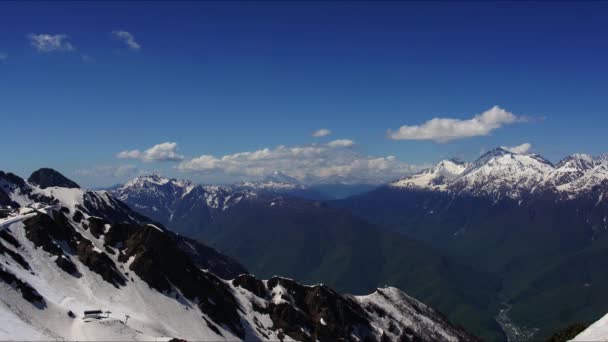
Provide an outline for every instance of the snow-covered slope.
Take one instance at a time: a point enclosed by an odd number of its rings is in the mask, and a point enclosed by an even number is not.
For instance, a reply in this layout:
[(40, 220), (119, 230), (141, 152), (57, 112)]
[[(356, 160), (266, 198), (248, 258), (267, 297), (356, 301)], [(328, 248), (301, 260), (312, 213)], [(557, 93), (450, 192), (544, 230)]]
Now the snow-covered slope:
[(468, 164), (454, 160), (443, 160), (435, 166), (414, 175), (403, 178), (390, 184), (391, 186), (396, 187), (408, 188), (415, 189), (444, 190), (449, 183), (451, 181), (460, 175), (467, 168)]
[(165, 225), (180, 231), (189, 227), (210, 222), (218, 211), (224, 211), (237, 204), (244, 198), (256, 196), (255, 192), (237, 189), (227, 186), (212, 185), (206, 186), (195, 184), (187, 180), (171, 179), (155, 175), (138, 177), (111, 191), (115, 197), (131, 206), (137, 212)]
[(182, 234), (189, 235), (214, 221), (218, 216), (245, 201), (262, 201), (271, 206), (277, 197), (291, 197), (314, 198), (322, 197), (322, 195), (308, 189), (293, 179), (279, 172), (275, 172), (264, 180), (253, 182), (243, 182), (228, 186), (222, 185), (198, 185), (186, 180), (170, 179), (156, 175), (140, 176), (110, 191), (114, 196), (127, 204), (137, 212), (154, 220)]
[(591, 156), (586, 154), (574, 154), (565, 158), (557, 164), (556, 163), (555, 167), (545, 178), (544, 184), (548, 186), (557, 186), (571, 182), (583, 176), (588, 171), (597, 165), (597, 160)]
[(390, 187), (398, 189), (420, 189), (446, 192), (456, 196), (465, 194), (480, 197), (486, 197), (496, 200), (507, 198), (520, 200), (525, 197), (550, 193), (556, 194), (558, 199), (570, 199), (580, 196), (587, 196), (591, 191), (599, 186), (606, 185), (608, 181), (608, 160), (607, 156), (593, 157), (583, 154), (575, 154), (567, 157), (555, 165), (538, 155), (532, 154), (520, 154), (500, 148), (497, 148), (488, 152), (471, 164), (457, 164), (444, 160), (432, 168), (389, 184)]
[(472, 164), (448, 185), (449, 190), (456, 193), (465, 193), (477, 196), (485, 196), (499, 199), (503, 197), (520, 198), (523, 193), (534, 191), (535, 186), (543, 181), (545, 175), (553, 169), (551, 163), (536, 155), (526, 155), (514, 153), (501, 148), (497, 148), (485, 154)]
[(572, 341), (586, 342), (593, 341), (608, 341), (608, 314), (597, 321), (589, 326), (589, 327), (575, 337)]
[[(428, 341), (437, 340), (473, 340), (472, 336), (448, 323), (440, 314), (393, 288), (382, 289), (366, 297), (343, 296), (324, 286), (303, 286), (292, 280), (278, 277), (263, 281), (245, 273), (240, 265), (196, 242), (172, 233), (132, 211), (107, 193), (57, 186), (51, 183), (43, 189), (14, 175), (0, 173), (0, 191), (3, 195), (3, 214), (0, 220), (0, 340), (168, 340), (174, 337), (190, 340), (372, 340), (412, 338)], [(85, 310), (100, 310), (104, 313), (98, 317), (84, 317)], [(215, 275), (224, 272), (222, 279)]]

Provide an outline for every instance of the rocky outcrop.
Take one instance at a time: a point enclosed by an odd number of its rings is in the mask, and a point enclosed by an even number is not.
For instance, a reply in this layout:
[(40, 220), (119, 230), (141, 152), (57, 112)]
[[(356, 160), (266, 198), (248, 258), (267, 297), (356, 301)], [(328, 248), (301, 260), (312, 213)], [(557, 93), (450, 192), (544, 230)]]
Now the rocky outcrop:
[(53, 169), (49, 168), (42, 168), (32, 173), (28, 179), (28, 182), (37, 186), (43, 189), (50, 187), (76, 188), (80, 188), (80, 186)]
[(119, 257), (119, 261), (126, 262), (132, 258), (129, 268), (152, 287), (159, 291), (167, 294), (172, 293), (175, 287), (182, 295), (191, 300), (198, 299), (198, 305), (200, 309), (216, 322), (226, 326), (239, 337), (243, 338), (245, 332), (237, 312), (238, 305), (236, 300), (229, 288), (221, 279), (212, 274), (203, 271), (193, 263), (186, 253), (179, 249), (169, 236), (155, 227), (148, 225), (137, 231), (125, 241)]
[(42, 308), (46, 305), (43, 297), (29, 284), (16, 277), (14, 274), (6, 270), (0, 266), (0, 280), (4, 281), (7, 284), (17, 289), (21, 294), (24, 299), (38, 307)]

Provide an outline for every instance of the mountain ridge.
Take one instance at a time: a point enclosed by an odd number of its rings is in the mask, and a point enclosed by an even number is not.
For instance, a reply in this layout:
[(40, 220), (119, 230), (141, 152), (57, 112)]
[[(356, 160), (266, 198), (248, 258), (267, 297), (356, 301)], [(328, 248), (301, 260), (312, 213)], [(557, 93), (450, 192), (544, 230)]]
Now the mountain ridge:
[[(566, 157), (554, 165), (540, 155), (516, 153), (502, 148), (496, 148), (487, 152), (472, 163), (465, 164), (464, 168), (457, 168), (453, 162), (446, 160), (441, 161), (433, 167), (416, 174), (408, 176), (388, 184), (388, 186), (395, 188), (413, 189), (435, 191), (444, 191), (453, 196), (470, 195), (478, 197), (486, 197), (498, 200), (502, 198), (507, 198), (518, 200), (531, 196), (537, 196), (546, 192), (556, 195), (557, 199), (573, 198), (587, 194), (594, 187), (602, 185), (604, 180), (608, 179), (608, 161), (604, 154), (594, 158), (585, 154), (574, 154)], [(452, 165), (451, 172), (447, 179), (441, 174), (435, 174), (440, 169), (445, 169), (445, 165)]]
[[(403, 339), (471, 341), (477, 339), (463, 330), (450, 324), (441, 314), (394, 288), (380, 289), (368, 296), (342, 295), (323, 285), (306, 286), (285, 278), (273, 277), (266, 281), (258, 280), (236, 265), (227, 266), (228, 258), (211, 253), (201, 244), (172, 233), (160, 225), (134, 212), (105, 192), (53, 186), (42, 189), (12, 174), (0, 173), (0, 192), (9, 197), (0, 222), (0, 316), (19, 331), (0, 331), (0, 338), (95, 340), (150, 340), (163, 336), (170, 336), (192, 340), (311, 340), (329, 341), (344, 339), (381, 341)], [(87, 318), (82, 316), (84, 311), (98, 308), (108, 311), (107, 317)], [(213, 274), (219, 270), (226, 270), (226, 280)]]

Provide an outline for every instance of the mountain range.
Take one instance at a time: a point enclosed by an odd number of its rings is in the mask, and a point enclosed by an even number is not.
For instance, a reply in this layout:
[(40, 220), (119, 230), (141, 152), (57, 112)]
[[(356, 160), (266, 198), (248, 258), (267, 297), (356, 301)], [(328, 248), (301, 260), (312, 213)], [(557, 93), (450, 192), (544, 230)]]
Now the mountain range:
[(492, 338), (500, 338), (500, 328), (493, 316), (500, 306), (493, 300), (500, 288), (499, 278), (449, 259), (428, 244), (419, 242), (400, 234), (389, 231), (355, 216), (348, 210), (331, 207), (326, 202), (294, 197), (292, 192), (280, 192), (289, 186), (270, 187), (266, 184), (222, 186), (195, 185), (190, 182), (151, 175), (139, 177), (110, 192), (140, 213), (153, 218), (170, 228), (191, 238), (204, 242), (242, 262), (253, 273), (263, 278), (279, 274), (311, 283), (323, 282), (341, 291), (362, 294), (387, 284), (401, 289), (440, 310), (456, 323), (464, 325), (477, 335)]
[(25, 180), (11, 173), (0, 172), (0, 314), (4, 323), (0, 333), (0, 339), (143, 340), (180, 338), (190, 340), (357, 340), (374, 341), (397, 340), (476, 340), (474, 336), (448, 322), (443, 315), (393, 287), (377, 288), (372, 294), (357, 296), (339, 294), (325, 285), (306, 286), (283, 276), (260, 280), (249, 274), (240, 263), (197, 241), (172, 232), (157, 222), (137, 213), (105, 191), (89, 191), (51, 169), (41, 169)]
[[(605, 195), (608, 184), (608, 157), (577, 154), (569, 156), (555, 164), (538, 155), (517, 153), (497, 147), (472, 162), (445, 159), (433, 167), (366, 192), (338, 200), (310, 197), (303, 199), (285, 190), (304, 186), (291, 179), (282, 178), (283, 187), (272, 187), (251, 183), (246, 187), (185, 185), (184, 181), (142, 176), (111, 192), (141, 214), (154, 217), (165, 225), (192, 238), (205, 241), (242, 262), (254, 273), (264, 276), (284, 274), (310, 282), (323, 281), (344, 291), (365, 292), (384, 283), (399, 287), (446, 313), (452, 319), (483, 338), (496, 339), (511, 335), (518, 339), (546, 337), (556, 330), (578, 321), (590, 322), (601, 316), (608, 306), (608, 298), (598, 292), (608, 283), (602, 273), (607, 210)], [(366, 270), (366, 277), (357, 277), (359, 268)], [(161, 204), (169, 193), (171, 206)], [(504, 311), (508, 313), (507, 322), (498, 316)], [(290, 241), (282, 246), (279, 241)]]
[(608, 306), (608, 298), (601, 291), (608, 283), (605, 274), (608, 203), (606, 195), (608, 188), (608, 160), (605, 156), (593, 157), (583, 154), (570, 155), (555, 165), (538, 155), (515, 153), (498, 147), (470, 163), (445, 159), (424, 172), (405, 177), (367, 193), (335, 202), (334, 206), (348, 208), (358, 215), (387, 229), (430, 244), (453, 259), (502, 278), (500, 298), (509, 309), (511, 324), (520, 328), (521, 337), (543, 338), (560, 328), (578, 322), (590, 322), (601, 316)]
[[(608, 300), (603, 290), (608, 284), (604, 271), (608, 264), (608, 200), (608, 157), (574, 154), (554, 164), (539, 155), (518, 153), (497, 147), (471, 162), (444, 160), (426, 170), (358, 194), (336, 200), (277, 171), (262, 181), (222, 185), (206, 185), (154, 175), (141, 176), (106, 191), (88, 191), (52, 169), (39, 169), (26, 180), (9, 173), (0, 172), (0, 258), (2, 262), (2, 316), (23, 329), (25, 337), (85, 339), (147, 339), (164, 336), (192, 339), (310, 339), (329, 340), (348, 338), (375, 340), (405, 338), (471, 340), (477, 338), (447, 321), (453, 321), (479, 337), (490, 340), (544, 339), (557, 331), (576, 332), (605, 314)], [(98, 321), (75, 319), (84, 310), (98, 307), (134, 317), (126, 328), (124, 316)], [(405, 291), (440, 311), (436, 311), (399, 291)], [(586, 336), (601, 334), (600, 322)], [(324, 283), (328, 285), (304, 286), (291, 278), (307, 283)], [(341, 295), (333, 289), (356, 295)], [(48, 317), (62, 316), (51, 323)]]

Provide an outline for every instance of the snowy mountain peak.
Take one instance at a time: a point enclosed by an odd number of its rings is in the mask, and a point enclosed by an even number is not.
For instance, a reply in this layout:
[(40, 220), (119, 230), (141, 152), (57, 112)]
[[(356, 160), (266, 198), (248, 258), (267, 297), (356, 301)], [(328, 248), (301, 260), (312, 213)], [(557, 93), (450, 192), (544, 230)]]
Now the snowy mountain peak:
[(484, 154), (471, 164), (458, 163), (448, 160), (441, 161), (434, 167), (392, 183), (388, 186), (399, 188), (425, 189), (440, 191), (445, 191), (454, 195), (466, 194), (476, 196), (490, 197), (495, 200), (503, 198), (521, 199), (525, 195), (550, 192), (558, 194), (558, 198), (572, 198), (589, 191), (600, 185), (608, 183), (608, 160), (606, 156), (595, 157), (585, 154), (574, 154), (565, 158), (555, 165), (538, 154), (521, 154), (502, 148), (496, 148)]
[(261, 180), (257, 181), (245, 181), (235, 184), (234, 188), (244, 191), (253, 192), (260, 192), (264, 193), (273, 192), (281, 193), (299, 190), (304, 190), (307, 188), (299, 182), (300, 181), (295, 178), (278, 171), (274, 171), (273, 173), (268, 175)]
[(295, 178), (287, 175), (279, 171), (274, 171), (273, 173), (265, 177), (262, 181), (265, 182), (272, 182), (277, 183), (292, 184), (297, 185), (301, 183)]
[(396, 187), (413, 188), (442, 190), (452, 180), (458, 176), (467, 168), (468, 164), (457, 160), (449, 159), (451, 160), (443, 160), (433, 167), (425, 170), (417, 174), (403, 178), (390, 184), (391, 186)]
[(151, 174), (147, 175), (139, 176), (128, 182), (123, 186), (131, 187), (138, 186), (142, 186), (147, 184), (156, 185), (163, 185), (171, 183), (177, 186), (184, 187), (194, 185), (190, 181), (178, 179), (172, 179), (156, 174)]
[(553, 166), (548, 161), (535, 155), (528, 155), (518, 154), (498, 148), (485, 154), (472, 164), (459, 176), (448, 187), (451, 192), (460, 193), (466, 193), (477, 196), (484, 196), (499, 199), (505, 197), (516, 198), (520, 198), (523, 193), (533, 190), (536, 185), (542, 181), (547, 173), (553, 170)]
[(566, 168), (580, 170), (586, 170), (592, 168), (596, 162), (595, 158), (590, 155), (581, 153), (577, 153), (566, 157), (556, 164), (556, 168)]

